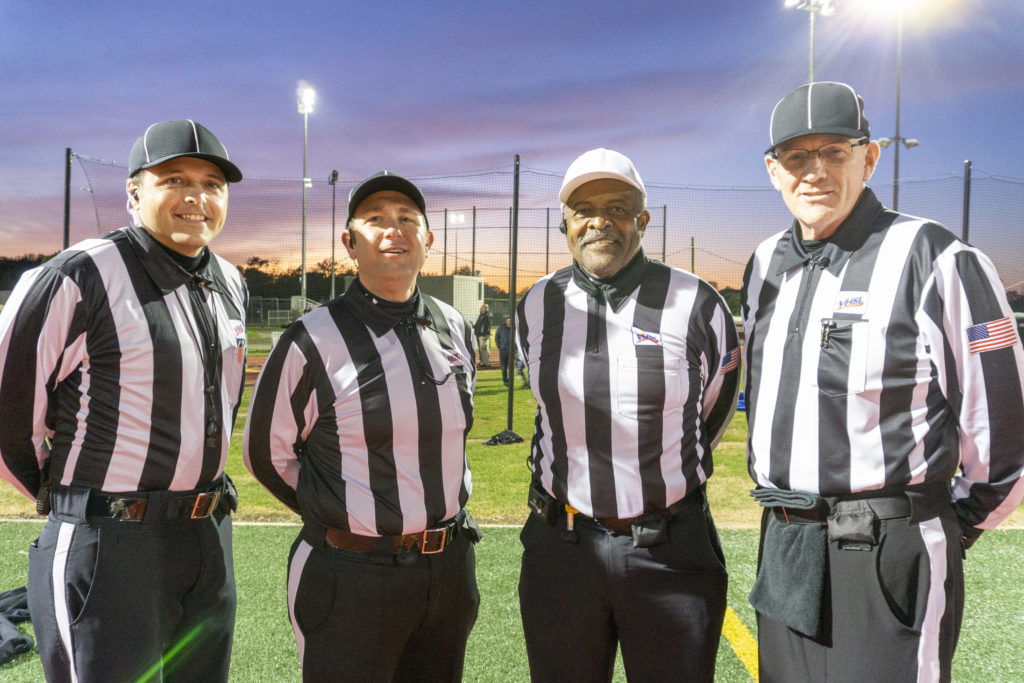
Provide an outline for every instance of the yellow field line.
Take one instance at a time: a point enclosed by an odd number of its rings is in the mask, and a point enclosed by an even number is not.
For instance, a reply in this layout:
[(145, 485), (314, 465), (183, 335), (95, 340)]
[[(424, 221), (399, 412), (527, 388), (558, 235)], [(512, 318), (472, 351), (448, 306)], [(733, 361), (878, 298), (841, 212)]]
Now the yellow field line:
[(757, 642), (731, 607), (727, 607), (723, 627), (723, 632), (731, 647), (754, 681), (759, 681)]

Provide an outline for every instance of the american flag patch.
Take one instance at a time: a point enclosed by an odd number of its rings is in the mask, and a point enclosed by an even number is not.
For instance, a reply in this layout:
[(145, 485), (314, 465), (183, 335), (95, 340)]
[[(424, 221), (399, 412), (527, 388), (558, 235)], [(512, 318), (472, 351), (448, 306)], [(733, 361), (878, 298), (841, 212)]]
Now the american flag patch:
[(1010, 346), (1017, 341), (1013, 320), (1009, 317), (1005, 317), (998, 320), (971, 326), (966, 329), (966, 333), (969, 344), (971, 354), (993, 350)]
[(737, 346), (730, 350), (723, 358), (720, 374), (726, 374), (734, 370), (739, 366), (740, 358), (740, 348)]

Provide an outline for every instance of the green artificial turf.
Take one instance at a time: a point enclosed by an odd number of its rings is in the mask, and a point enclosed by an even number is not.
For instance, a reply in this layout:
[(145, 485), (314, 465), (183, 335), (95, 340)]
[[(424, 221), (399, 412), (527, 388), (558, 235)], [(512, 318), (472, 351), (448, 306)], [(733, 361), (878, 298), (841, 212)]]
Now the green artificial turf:
[[(507, 396), (497, 368), (480, 372), (475, 400), (475, 422), (466, 446), (475, 484), (469, 507), (478, 520), (489, 525), (477, 550), (477, 571), (482, 600), (480, 614), (468, 646), (465, 679), (469, 681), (528, 681), (528, 671), (516, 593), (520, 553), (517, 526), (523, 521), (529, 472), (526, 464), (536, 405), (517, 377), (512, 428), (524, 442), (508, 445), (485, 445), (490, 438), (508, 427)], [(286, 608), (285, 570), (288, 550), (297, 532), (297, 517), (278, 503), (249, 475), (242, 462), (241, 435), (249, 400), (248, 388), (239, 415), (227, 468), (239, 489), (241, 502), (234, 537), (238, 605), (231, 681), (299, 681), (298, 659)], [(987, 532), (969, 552), (966, 564), (967, 598), (963, 630), (954, 665), (954, 681), (1024, 681), (1024, 668), (1017, 644), (1024, 641), (1024, 530), (1017, 528)], [(714, 454), (715, 469), (708, 488), (713, 516), (719, 526), (730, 575), (729, 605), (749, 632), (755, 632), (754, 616), (745, 599), (753, 582), (759, 511), (747, 495), (750, 485), (745, 462), (746, 419), (738, 412)], [(37, 534), (42, 522), (0, 522), (0, 591), (25, 584), (28, 545)], [(0, 667), (0, 681), (42, 681), (38, 658), (34, 651)], [(36, 519), (33, 504), (9, 486), (0, 484), (0, 518)], [(716, 681), (749, 681), (751, 677), (724, 638), (719, 651)], [(1024, 517), (1019, 508), (1009, 522), (1019, 525)], [(625, 680), (620, 661), (616, 669), (616, 681)], [(31, 624), (20, 624), (22, 632), (31, 634)], [(567, 625), (567, 647), (571, 647), (571, 625)], [(279, 524), (248, 524), (244, 522), (275, 522)]]
[[(985, 534), (967, 554), (967, 604), (962, 635), (954, 664), (954, 680), (981, 683), (1024, 680), (1024, 670), (1018, 648), (1024, 637), (1024, 583), (1021, 579), (1020, 558), (1024, 556), (1024, 530), (999, 530)], [(231, 681), (299, 681), (298, 659), (286, 607), (285, 575), (288, 549), (297, 532), (295, 525), (236, 525), (234, 539), (238, 607), (231, 673)], [(516, 593), (521, 548), (516, 527), (485, 527), (483, 540), (477, 547), (477, 576), (481, 594), (481, 612), (468, 644), (465, 677), (467, 681), (527, 681), (529, 677)], [(729, 604), (749, 631), (755, 630), (753, 613), (745, 599), (754, 577), (757, 539), (756, 530), (722, 530), (721, 535), (730, 574)], [(0, 524), (0, 590), (23, 585), (27, 570), (27, 546), (42, 527), (40, 522), (4, 522)], [(12, 683), (43, 681), (38, 657), (33, 650), (0, 667), (0, 680)], [(716, 680), (731, 682), (752, 680), (724, 637), (719, 650)], [(620, 662), (614, 680), (625, 681)], [(31, 634), (31, 625), (20, 624), (21, 632)], [(567, 647), (571, 645), (571, 625), (567, 624)]]

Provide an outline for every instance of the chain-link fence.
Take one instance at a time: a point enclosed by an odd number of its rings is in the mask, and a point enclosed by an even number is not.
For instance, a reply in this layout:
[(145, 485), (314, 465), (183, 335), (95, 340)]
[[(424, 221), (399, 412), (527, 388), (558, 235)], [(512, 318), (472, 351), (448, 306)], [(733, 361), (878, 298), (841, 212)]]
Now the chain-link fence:
[[(649, 256), (693, 272), (723, 290), (739, 288), (746, 260), (760, 241), (791, 224), (792, 217), (766, 178), (765, 187), (705, 187), (647, 183), (650, 220), (642, 245)], [(428, 275), (481, 275), (487, 286), (484, 296), (496, 321), (507, 312), (514, 174), (511, 167), (489, 171), (410, 178), (424, 191), (435, 242), (423, 270)], [(302, 180), (248, 178), (231, 188), (229, 214), (223, 231), (215, 243), (215, 251), (243, 269), (253, 301), (276, 310), (302, 291)], [(1024, 181), (975, 175), (971, 183), (969, 240), (992, 258), (1006, 287), (1024, 286)], [(516, 289), (522, 293), (542, 275), (571, 263), (564, 236), (559, 232), (560, 212), (557, 196), (562, 174), (522, 167), (520, 171)], [(326, 179), (312, 179), (307, 188), (305, 277), (308, 298), (325, 303), (331, 297), (331, 261), (333, 252), (336, 294), (344, 290), (343, 276), (356, 268), (341, 244), (349, 191), (361, 179), (339, 180), (333, 185)], [(943, 178), (900, 182), (900, 211), (939, 221), (961, 236), (964, 229), (964, 177), (952, 175)], [(124, 184), (126, 167), (77, 155), (94, 200), (98, 233), (126, 224)], [(872, 185), (883, 204), (891, 200), (892, 185)]]

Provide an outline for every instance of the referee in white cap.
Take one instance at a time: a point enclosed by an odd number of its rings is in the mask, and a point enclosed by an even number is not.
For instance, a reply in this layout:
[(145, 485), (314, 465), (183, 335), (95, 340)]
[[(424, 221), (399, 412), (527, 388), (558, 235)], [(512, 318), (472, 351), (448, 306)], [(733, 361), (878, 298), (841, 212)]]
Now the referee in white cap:
[(227, 680), (236, 605), (230, 515), (238, 500), (224, 469), (245, 371), (247, 291), (236, 267), (208, 249), (226, 219), (229, 185), (243, 178), (222, 144), (208, 129), (188, 119), (153, 123), (132, 146), (126, 187), (132, 225), (76, 244), (21, 278), (0, 316), (0, 475), (49, 513), (45, 528), (29, 550), (29, 605), (44, 672), (48, 681)]
[(518, 590), (532, 679), (539, 681), (610, 681), (617, 647), (621, 647), (627, 678), (639, 681), (712, 681), (726, 603), (727, 574), (718, 536), (707, 505), (705, 485), (713, 470), (712, 452), (734, 413), (738, 389), (739, 345), (731, 314), (717, 290), (693, 274), (647, 259), (640, 244), (649, 220), (644, 184), (630, 159), (615, 151), (594, 148), (571, 163), (558, 196), (564, 206), (562, 227), (574, 264), (538, 280), (518, 306), (518, 339), (538, 405), (531, 455), (530, 514), (521, 534), (524, 549)]

